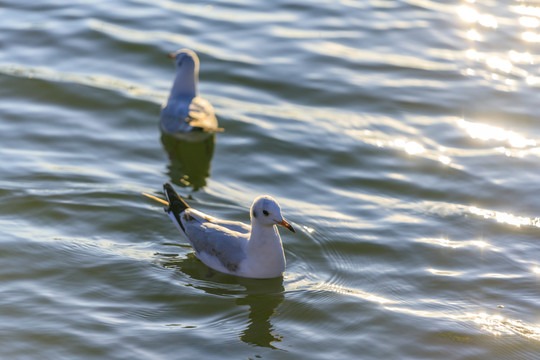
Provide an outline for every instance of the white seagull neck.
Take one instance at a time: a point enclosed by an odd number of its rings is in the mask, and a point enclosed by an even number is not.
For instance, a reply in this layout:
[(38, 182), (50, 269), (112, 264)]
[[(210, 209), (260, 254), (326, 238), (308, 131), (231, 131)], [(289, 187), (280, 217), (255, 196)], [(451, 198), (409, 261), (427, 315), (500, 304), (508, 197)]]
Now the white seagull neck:
[(261, 277), (276, 277), (281, 275), (285, 268), (286, 262), (282, 242), (277, 229), (275, 225), (269, 226), (253, 223), (250, 238), (247, 243), (246, 248), (246, 252), (247, 256), (250, 260), (252, 270), (258, 272)]

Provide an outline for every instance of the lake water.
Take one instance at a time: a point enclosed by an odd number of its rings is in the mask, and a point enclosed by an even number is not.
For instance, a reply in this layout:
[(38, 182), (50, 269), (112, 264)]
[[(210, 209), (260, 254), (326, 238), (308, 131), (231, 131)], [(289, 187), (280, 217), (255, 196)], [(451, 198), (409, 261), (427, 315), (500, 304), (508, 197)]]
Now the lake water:
[[(540, 1), (316, 0), (177, 2), (165, 0), (74, 1), (0, 1), (0, 319), (1, 359), (474, 359), (540, 359), (540, 337)], [(145, 191), (160, 196), (164, 181), (172, 181), (193, 207), (225, 219), (246, 221), (253, 198), (269, 193), (279, 200), (285, 217), (297, 228), (296, 234), (281, 230), (288, 266), (282, 279), (248, 280), (212, 272), (196, 258), (158, 204), (140, 195)], [(224, 132), (197, 144), (161, 136), (158, 125), (160, 106), (166, 98), (175, 72), (167, 53), (188, 47), (200, 54), (200, 94), (212, 102)]]

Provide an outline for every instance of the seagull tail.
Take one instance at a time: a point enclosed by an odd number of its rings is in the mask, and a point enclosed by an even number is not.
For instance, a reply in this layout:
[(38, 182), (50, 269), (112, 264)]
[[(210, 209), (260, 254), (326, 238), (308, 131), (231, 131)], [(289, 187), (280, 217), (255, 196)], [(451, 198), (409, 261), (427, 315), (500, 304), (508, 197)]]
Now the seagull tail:
[(180, 218), (180, 214), (190, 207), (178, 194), (170, 183), (164, 183), (163, 188), (168, 202), (168, 206), (164, 209), (169, 215), (175, 224), (185, 233), (185, 229), (182, 223)]

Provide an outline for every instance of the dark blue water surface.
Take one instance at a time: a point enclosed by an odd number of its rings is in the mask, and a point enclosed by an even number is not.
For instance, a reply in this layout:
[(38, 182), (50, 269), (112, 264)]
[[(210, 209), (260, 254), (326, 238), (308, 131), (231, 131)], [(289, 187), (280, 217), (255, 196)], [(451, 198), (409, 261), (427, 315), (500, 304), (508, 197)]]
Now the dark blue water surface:
[[(0, 2), (0, 315), (1, 359), (256, 359), (540, 359), (540, 123), (538, 119), (540, 96), (540, 1), (458, 1), (398, 0), (177, 2), (164, 0)], [(288, 266), (283, 278), (267, 280), (242, 279), (213, 272), (195, 258), (159, 205), (142, 196), (142, 191), (161, 196), (161, 183), (170, 180), (193, 207), (225, 219), (249, 221), (248, 209), (256, 195), (271, 194), (280, 201), (284, 215), (298, 230), (296, 234), (282, 232)], [(167, 53), (188, 47), (200, 54), (200, 94), (212, 102), (224, 132), (200, 142), (187, 142), (159, 134), (159, 112), (175, 73)]]

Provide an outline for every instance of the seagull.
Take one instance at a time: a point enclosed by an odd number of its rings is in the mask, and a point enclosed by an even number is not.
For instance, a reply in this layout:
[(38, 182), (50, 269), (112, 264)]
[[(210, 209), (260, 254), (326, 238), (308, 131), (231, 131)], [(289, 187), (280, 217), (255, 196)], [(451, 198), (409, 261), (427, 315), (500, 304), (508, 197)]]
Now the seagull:
[(176, 70), (176, 76), (166, 104), (161, 108), (161, 128), (164, 132), (178, 134), (196, 132), (213, 133), (217, 131), (223, 131), (223, 129), (218, 127), (218, 123), (215, 114), (214, 109), (208, 101), (198, 96), (197, 86), (198, 82), (199, 62), (198, 56), (194, 51), (187, 49), (182, 49), (174, 53), (169, 54), (169, 58), (174, 59)]
[[(183, 236), (187, 239), (194, 249), (197, 257), (205, 264), (216, 271), (241, 277), (262, 279), (280, 277), (285, 269), (286, 262), (281, 238), (275, 225), (280, 225), (295, 233), (294, 228), (282, 216), (280, 207), (276, 200), (267, 195), (260, 196), (255, 199), (250, 209), (251, 226), (240, 222), (223, 220), (210, 216), (192, 208), (178, 195), (170, 183), (165, 183), (163, 187), (167, 201), (157, 199), (168, 204), (165, 211)], [(145, 194), (150, 197), (158, 199), (150, 195)]]

